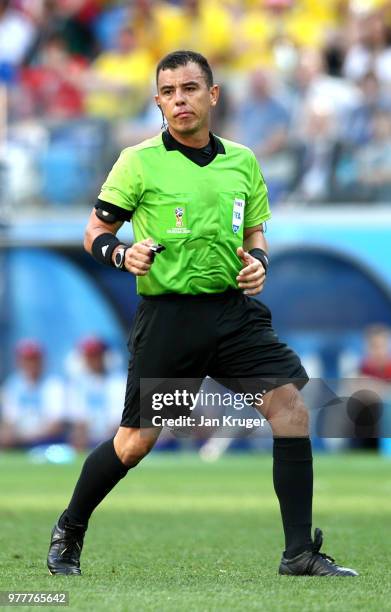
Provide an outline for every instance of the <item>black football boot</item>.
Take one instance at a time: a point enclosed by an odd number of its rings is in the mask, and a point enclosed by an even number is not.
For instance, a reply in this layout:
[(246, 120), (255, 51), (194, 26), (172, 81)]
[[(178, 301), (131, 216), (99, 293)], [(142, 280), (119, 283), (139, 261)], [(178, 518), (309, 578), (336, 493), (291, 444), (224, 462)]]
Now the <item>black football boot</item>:
[(286, 558), (283, 554), (279, 568), (279, 575), (302, 576), (359, 576), (355, 570), (337, 565), (334, 559), (323, 553), (319, 552), (323, 542), (323, 538), (322, 531), (316, 527), (314, 534), (314, 538), (312, 550), (305, 551), (290, 559)]
[(80, 559), (86, 527), (83, 525), (72, 524), (66, 521), (61, 522), (63, 527), (60, 526), (60, 522), (63, 515), (62, 514), (58, 521), (53, 528), (51, 538), (47, 560), (47, 564), (49, 571), (52, 575), (81, 575), (80, 564)]

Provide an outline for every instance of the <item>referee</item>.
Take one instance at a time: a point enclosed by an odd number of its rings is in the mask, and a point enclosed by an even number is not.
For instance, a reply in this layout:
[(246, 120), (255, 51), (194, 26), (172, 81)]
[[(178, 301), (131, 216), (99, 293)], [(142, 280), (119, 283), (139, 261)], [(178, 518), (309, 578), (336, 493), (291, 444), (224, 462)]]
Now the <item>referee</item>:
[[(53, 528), (47, 563), (51, 574), (78, 575), (84, 535), (92, 512), (117, 483), (151, 450), (160, 433), (158, 428), (140, 428), (140, 378), (201, 379), (207, 376), (226, 381), (247, 379), (263, 393), (262, 405), (256, 406), (268, 421), (274, 434), (273, 479), (280, 506), (285, 538), (285, 546), (278, 572), (285, 575), (356, 576), (356, 571), (341, 567), (320, 551), (323, 533), (316, 528), (314, 541), (311, 536), (313, 476), (311, 443), (308, 434), (308, 415), (298, 390), (308, 379), (297, 355), (278, 339), (271, 325), (271, 314), (267, 307), (253, 297), (262, 291), (268, 266), (267, 249), (262, 226), (270, 217), (266, 187), (254, 154), (244, 146), (217, 137), (209, 131), (211, 108), (217, 104), (219, 92), (207, 60), (200, 54), (190, 51), (176, 51), (161, 59), (156, 72), (157, 88), (156, 103), (167, 123), (167, 129), (157, 136), (124, 150), (110, 172), (89, 219), (85, 235), (85, 247), (99, 262), (136, 275), (138, 294), (142, 295), (129, 342), (131, 355), (122, 421), (115, 437), (98, 446), (87, 458), (69, 504)], [(136, 242), (129, 248), (117, 239), (116, 234), (123, 223), (132, 220)]]

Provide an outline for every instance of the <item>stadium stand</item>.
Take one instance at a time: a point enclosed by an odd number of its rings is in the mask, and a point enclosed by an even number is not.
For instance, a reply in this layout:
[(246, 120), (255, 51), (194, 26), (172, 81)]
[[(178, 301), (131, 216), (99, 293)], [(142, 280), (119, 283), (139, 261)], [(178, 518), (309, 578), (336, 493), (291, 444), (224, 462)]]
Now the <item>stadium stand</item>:
[[(170, 49), (183, 47), (196, 48), (211, 59), (218, 81), (223, 83), (228, 111), (216, 126), (222, 136), (237, 135), (237, 128), (248, 144), (256, 148), (270, 191), (272, 206), (356, 201), (383, 202), (389, 200), (389, 176), (380, 170), (372, 182), (365, 168), (389, 162), (388, 116), (391, 106), (391, 48), (390, 43), (391, 5), (385, 0), (335, 0), (325, 3), (318, 0), (185, 0), (178, 2), (143, 0), (112, 2), (93, 0), (46, 2), (39, 0), (0, 0), (0, 81), (9, 129), (2, 150), (10, 149), (10, 157), (3, 152), (6, 188), (3, 198), (17, 203), (17, 209), (55, 204), (89, 206), (102, 178), (100, 169), (109, 167), (119, 149), (133, 142), (132, 134), (146, 136), (155, 133), (159, 122), (159, 111), (150, 108), (155, 61)], [(281, 151), (272, 151), (259, 134), (276, 124)], [(27, 183), (22, 190), (13, 179), (13, 158), (26, 167)], [(255, 115), (257, 128), (250, 139), (246, 138), (248, 118)], [(32, 136), (29, 147), (15, 135), (41, 132), (38, 142)], [(58, 168), (64, 168), (64, 192), (57, 194)], [(60, 143), (53, 133), (61, 122), (67, 135)], [(79, 149), (79, 129), (90, 142)], [(260, 94), (262, 75), (271, 94)], [(86, 190), (78, 186), (77, 176), (82, 177)], [(102, 121), (91, 128), (92, 119)]]

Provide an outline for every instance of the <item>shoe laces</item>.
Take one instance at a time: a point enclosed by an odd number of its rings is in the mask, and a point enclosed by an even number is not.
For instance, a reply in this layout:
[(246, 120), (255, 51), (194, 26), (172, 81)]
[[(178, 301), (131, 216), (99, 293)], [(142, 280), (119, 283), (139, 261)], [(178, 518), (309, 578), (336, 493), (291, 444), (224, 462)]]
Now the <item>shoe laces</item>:
[(318, 528), (316, 528), (314, 534), (313, 548), (313, 552), (321, 557), (325, 560), (330, 563), (335, 563), (335, 559), (324, 553), (319, 552), (321, 547), (322, 547), (323, 541), (323, 536), (322, 531)]
[(57, 544), (61, 544), (65, 546), (60, 553), (60, 557), (64, 560), (71, 560), (75, 552), (77, 554), (81, 551), (84, 533), (79, 530), (72, 530), (67, 528), (63, 537), (57, 539)]

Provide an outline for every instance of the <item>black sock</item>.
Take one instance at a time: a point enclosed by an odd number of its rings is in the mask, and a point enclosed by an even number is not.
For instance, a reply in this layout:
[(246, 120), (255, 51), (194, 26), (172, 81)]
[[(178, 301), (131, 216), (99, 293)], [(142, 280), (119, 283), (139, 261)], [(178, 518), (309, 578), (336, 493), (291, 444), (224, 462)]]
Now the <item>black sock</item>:
[(306, 550), (311, 549), (312, 543), (311, 532), (312, 514), (313, 478), (311, 442), (309, 438), (275, 438), (273, 450), (273, 480), (276, 493), (279, 500), (285, 536), (285, 557), (291, 558)]
[(83, 525), (87, 528), (89, 518), (94, 510), (103, 499), (126, 474), (129, 468), (122, 463), (118, 457), (114, 448), (113, 439), (110, 439), (98, 446), (87, 458), (83, 466), (80, 476), (73, 493), (71, 500), (67, 509), (60, 518), (60, 528), (67, 522), (74, 524)]

